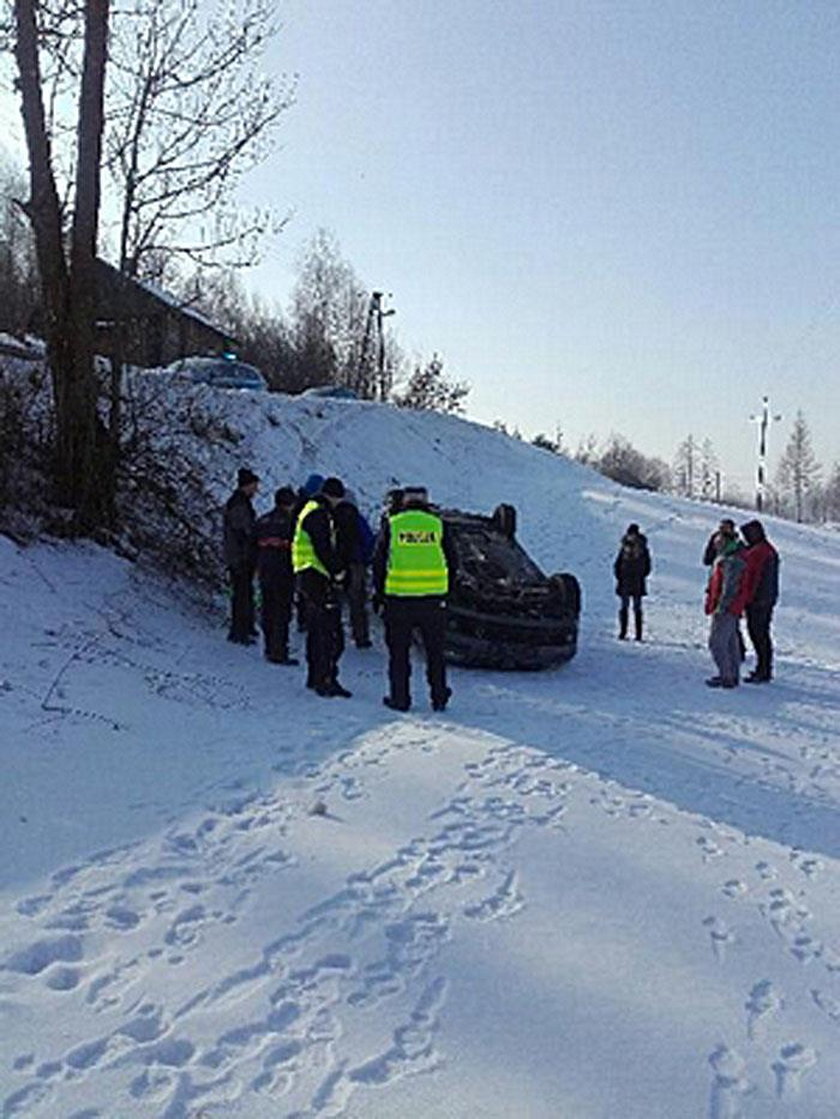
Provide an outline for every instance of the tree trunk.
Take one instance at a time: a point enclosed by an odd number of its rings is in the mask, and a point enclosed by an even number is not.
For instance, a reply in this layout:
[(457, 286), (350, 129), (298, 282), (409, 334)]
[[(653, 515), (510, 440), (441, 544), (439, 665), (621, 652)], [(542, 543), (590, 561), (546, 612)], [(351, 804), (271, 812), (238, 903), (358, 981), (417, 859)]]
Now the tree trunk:
[(16, 48), (24, 124), (30, 164), (30, 198), (28, 209), (35, 236), (46, 327), (47, 354), (52, 382), (56, 417), (56, 475), (59, 499), (75, 510), (76, 529), (85, 532), (104, 522), (114, 470), (101, 471), (101, 426), (97, 417), (97, 383), (94, 366), (94, 330), (96, 307), (96, 279), (95, 266), (99, 195), (104, 80), (108, 18), (108, 0), (85, 3), (85, 48), (79, 104), (76, 194), (68, 264), (63, 235), (61, 207), (53, 173), (50, 141), (44, 109), (42, 80), (39, 63), (36, 6), (33, 0), (15, 0)]

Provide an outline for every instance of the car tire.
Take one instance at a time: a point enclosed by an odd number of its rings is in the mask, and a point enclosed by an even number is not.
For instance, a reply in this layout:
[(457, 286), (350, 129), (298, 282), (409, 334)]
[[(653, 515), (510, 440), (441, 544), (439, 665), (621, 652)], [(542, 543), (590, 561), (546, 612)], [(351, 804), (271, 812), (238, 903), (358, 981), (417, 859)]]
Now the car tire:
[(495, 509), (492, 516), (493, 523), (502, 534), (509, 539), (513, 539), (516, 533), (517, 521), (516, 509), (513, 505), (505, 503), (501, 503)]
[(575, 576), (569, 573), (555, 573), (550, 576), (551, 583), (561, 591), (566, 604), (576, 617), (580, 614), (582, 598), (581, 590), (579, 582)]

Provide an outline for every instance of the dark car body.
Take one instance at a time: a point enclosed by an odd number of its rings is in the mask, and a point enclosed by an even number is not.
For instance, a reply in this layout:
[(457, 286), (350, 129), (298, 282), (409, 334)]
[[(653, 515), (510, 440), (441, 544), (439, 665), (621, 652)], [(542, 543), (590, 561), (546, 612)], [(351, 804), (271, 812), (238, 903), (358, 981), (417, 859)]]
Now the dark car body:
[(515, 509), (503, 504), (490, 517), (456, 510), (440, 510), (457, 556), (458, 568), (449, 593), (447, 648), (448, 661), (468, 666), (507, 669), (541, 669), (570, 660), (576, 654), (581, 598), (578, 580), (568, 573), (546, 576), (515, 539)]
[(237, 359), (220, 356), (196, 356), (181, 358), (167, 368), (171, 371), (189, 377), (193, 383), (204, 383), (216, 388), (233, 389), (248, 389), (254, 391), (267, 391), (267, 381), (256, 367)]

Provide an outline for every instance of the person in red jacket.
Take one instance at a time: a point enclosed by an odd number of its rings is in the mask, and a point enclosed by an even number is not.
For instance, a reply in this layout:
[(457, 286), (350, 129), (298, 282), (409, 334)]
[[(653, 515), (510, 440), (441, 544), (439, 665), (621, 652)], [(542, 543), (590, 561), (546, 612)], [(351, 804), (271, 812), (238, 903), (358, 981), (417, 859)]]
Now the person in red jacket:
[(779, 557), (777, 551), (767, 539), (761, 521), (753, 520), (741, 525), (741, 532), (747, 544), (745, 555), (748, 572), (748, 587), (746, 605), (747, 630), (756, 654), (756, 667), (744, 680), (749, 683), (764, 683), (771, 681), (773, 665), (773, 647), (770, 629), (774, 607), (778, 599), (779, 581)]
[(714, 564), (706, 592), (705, 613), (711, 617), (709, 648), (718, 670), (717, 674), (706, 680), (706, 684), (711, 687), (734, 688), (739, 682), (741, 655), (738, 639), (738, 623), (747, 601), (749, 591), (748, 572), (743, 545), (737, 539), (731, 538), (725, 541)]

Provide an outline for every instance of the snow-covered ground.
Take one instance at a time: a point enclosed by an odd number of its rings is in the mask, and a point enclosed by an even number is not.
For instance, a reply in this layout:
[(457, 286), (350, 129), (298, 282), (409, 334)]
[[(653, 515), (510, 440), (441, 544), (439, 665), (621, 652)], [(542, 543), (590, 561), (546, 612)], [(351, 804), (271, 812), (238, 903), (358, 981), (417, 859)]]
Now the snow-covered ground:
[[(322, 700), (305, 690), (303, 670), (269, 665), (258, 651), (226, 644), (223, 610), (213, 619), (192, 610), (163, 581), (98, 548), (45, 542), (24, 550), (0, 537), (0, 719), (5, 777), (0, 794), (0, 1115), (84, 1119), (316, 1116), (577, 1119), (837, 1117), (840, 1107), (840, 537), (768, 519), (767, 527), (783, 558), (783, 599), (776, 616), (777, 679), (771, 686), (709, 691), (700, 554), (721, 510), (620, 488), (574, 464), (460, 420), (353, 402), (230, 394), (225, 405), (239, 440), (194, 451), (215, 479), (230, 481), (241, 463), (263, 475), (262, 508), (275, 485), (318, 471), (342, 475), (371, 512), (391, 482), (424, 482), (439, 502), (488, 512), (502, 499), (517, 504), (522, 541), (547, 570), (573, 570), (584, 587), (579, 656), (557, 671), (520, 675), (452, 669), (453, 701), (445, 715), (432, 715), (418, 670), (413, 712), (397, 717), (382, 707), (384, 656), (379, 629), (372, 651), (347, 650), (341, 672), (354, 698)], [(654, 559), (644, 644), (617, 642), (611, 563), (629, 520), (648, 533)]]

